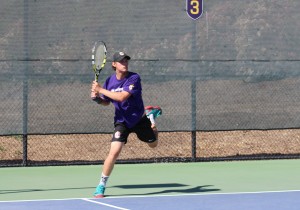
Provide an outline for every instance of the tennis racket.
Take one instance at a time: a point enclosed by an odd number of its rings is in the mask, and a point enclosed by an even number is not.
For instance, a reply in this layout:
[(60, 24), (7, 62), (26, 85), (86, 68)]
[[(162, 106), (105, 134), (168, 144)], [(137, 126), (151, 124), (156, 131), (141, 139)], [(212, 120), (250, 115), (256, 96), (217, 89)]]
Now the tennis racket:
[(105, 43), (102, 41), (96, 41), (92, 49), (92, 64), (93, 70), (95, 74), (95, 81), (98, 82), (99, 77), (100, 73), (104, 67), (106, 63), (107, 53), (107, 49)]

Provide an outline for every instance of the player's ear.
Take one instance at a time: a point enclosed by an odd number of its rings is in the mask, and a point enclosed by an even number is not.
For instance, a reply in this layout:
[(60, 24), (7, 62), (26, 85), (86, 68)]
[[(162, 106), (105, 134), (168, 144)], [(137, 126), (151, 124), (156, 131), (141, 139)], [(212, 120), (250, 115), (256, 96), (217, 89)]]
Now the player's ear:
[(112, 69), (115, 70), (116, 70), (116, 62), (112, 62)]

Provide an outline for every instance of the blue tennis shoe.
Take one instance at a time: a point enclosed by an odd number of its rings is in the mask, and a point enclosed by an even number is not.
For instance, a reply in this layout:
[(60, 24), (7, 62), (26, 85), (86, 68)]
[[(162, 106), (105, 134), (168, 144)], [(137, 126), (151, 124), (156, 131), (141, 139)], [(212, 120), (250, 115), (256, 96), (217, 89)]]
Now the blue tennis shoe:
[(104, 185), (99, 185), (96, 187), (96, 191), (94, 193), (94, 197), (97, 198), (103, 198), (104, 197), (105, 187)]
[(146, 106), (145, 109), (146, 115), (149, 117), (152, 113), (154, 118), (154, 119), (161, 115), (162, 115), (162, 111), (161, 107), (157, 106)]

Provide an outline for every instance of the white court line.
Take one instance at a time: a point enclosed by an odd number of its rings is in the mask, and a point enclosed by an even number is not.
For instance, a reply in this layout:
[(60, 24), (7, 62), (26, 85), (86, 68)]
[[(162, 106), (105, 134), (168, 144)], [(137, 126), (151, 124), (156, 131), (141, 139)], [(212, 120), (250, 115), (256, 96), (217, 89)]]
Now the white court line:
[(123, 208), (108, 204), (96, 201), (87, 199), (86, 198), (82, 198), (84, 199), (80, 199), (88, 202), (90, 202), (102, 205), (117, 209), (124, 210), (131, 210), (129, 209)]
[(83, 198), (67, 198), (63, 199), (45, 199), (29, 200), (14, 200), (4, 201), (0, 201), (0, 203), (16, 202), (35, 202), (50, 201), (61, 201), (76, 200), (80, 200)]
[(162, 197), (171, 197), (190, 196), (204, 196), (223, 195), (230, 195), (249, 194), (259, 194), (278, 193), (287, 193), (300, 192), (300, 190), (283, 190), (281, 191), (263, 191), (245, 192), (233, 192), (215, 193), (195, 193), (183, 194), (165, 195), (158, 195), (160, 194), (154, 195), (146, 195), (128, 196), (124, 196), (106, 197), (110, 199), (131, 198), (137, 198)]
[[(123, 199), (130, 198), (135, 198), (154, 197), (171, 197), (190, 196), (203, 196), (222, 195), (229, 195), (248, 194), (258, 194), (277, 193), (287, 193), (300, 192), (300, 190), (283, 190), (281, 191), (265, 191), (245, 192), (234, 192), (214, 193), (204, 193), (198, 192), (200, 193), (187, 194), (183, 194), (165, 195), (161, 195), (159, 194), (155, 195), (151, 195), (129, 196), (115, 196), (103, 198), (100, 198), (104, 200), (107, 199), (116, 199), (125, 198)], [(0, 203), (13, 202), (30, 202), (49, 201), (53, 201), (76, 200), (80, 200), (87, 199), (88, 200), (92, 198), (67, 198), (65, 199), (48, 199), (28, 200), (16, 200), (4, 201), (0, 201)]]

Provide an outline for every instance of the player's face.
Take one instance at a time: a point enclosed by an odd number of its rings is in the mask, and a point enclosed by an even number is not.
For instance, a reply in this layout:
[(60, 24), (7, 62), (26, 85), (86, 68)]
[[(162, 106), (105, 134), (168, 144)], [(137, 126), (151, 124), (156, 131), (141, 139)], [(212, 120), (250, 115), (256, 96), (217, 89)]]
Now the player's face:
[(118, 62), (114, 62), (114, 66), (116, 69), (116, 71), (123, 72), (127, 72), (128, 70), (128, 60), (125, 58), (123, 59), (122, 60)]

